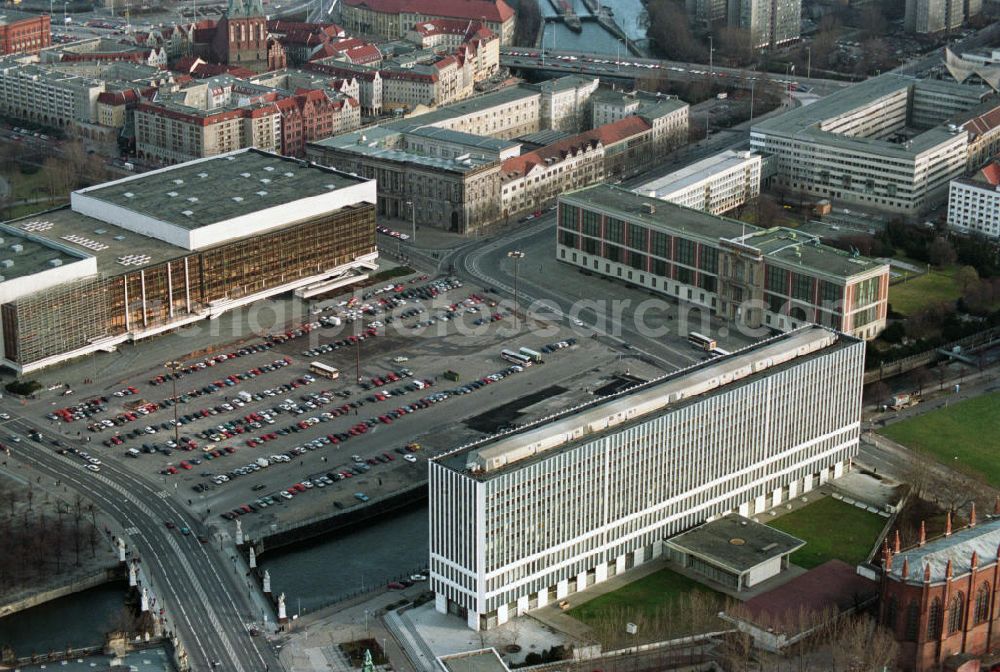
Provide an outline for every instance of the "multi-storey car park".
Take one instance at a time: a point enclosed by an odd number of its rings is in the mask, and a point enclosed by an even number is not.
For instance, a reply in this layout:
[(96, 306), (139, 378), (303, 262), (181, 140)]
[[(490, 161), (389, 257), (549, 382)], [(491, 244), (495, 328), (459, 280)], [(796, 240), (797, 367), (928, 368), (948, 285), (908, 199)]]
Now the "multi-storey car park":
[(885, 328), (888, 302), (889, 265), (824, 246), (816, 236), (780, 227), (763, 229), (734, 220), (636, 194), (615, 186), (598, 185), (560, 196), (556, 249), (557, 260), (698, 306), (753, 328), (793, 329), (812, 321), (864, 339), (873, 338)]
[(149, 337), (275, 295), (375, 267), (375, 182), (251, 148), (102, 184), (72, 193), (71, 205), (0, 225), (0, 316), (3, 353), (2, 364), (24, 373), (97, 350), (111, 350), (122, 342)]
[(752, 516), (842, 475), (858, 451), (864, 354), (864, 342), (814, 325), (772, 338), (713, 361), (702, 363), (508, 433), (486, 438), (432, 459), (429, 464), (430, 528), (430, 577), (438, 611), (463, 616), (472, 630), (487, 629), (662, 555), (664, 539), (729, 511)]
[(905, 215), (918, 215), (946, 199), (949, 181), (964, 173), (969, 151), (969, 134), (958, 123), (947, 123), (962, 113), (982, 103), (991, 89), (935, 80), (921, 80), (897, 74), (885, 74), (846, 88), (820, 100), (755, 124), (751, 130), (751, 149), (769, 158), (775, 174), (772, 185), (779, 189), (825, 197)]

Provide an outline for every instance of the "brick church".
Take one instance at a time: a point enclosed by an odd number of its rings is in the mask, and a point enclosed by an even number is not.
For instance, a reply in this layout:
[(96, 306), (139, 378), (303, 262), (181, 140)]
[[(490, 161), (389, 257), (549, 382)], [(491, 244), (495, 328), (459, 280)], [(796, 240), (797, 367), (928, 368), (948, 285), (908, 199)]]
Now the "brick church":
[(283, 45), (268, 32), (267, 18), (260, 0), (229, 0), (227, 10), (223, 18), (211, 28), (197, 31), (195, 54), (211, 62), (241, 67), (257, 72), (276, 70), (286, 67), (286, 54)]
[(892, 633), (899, 645), (898, 668), (910, 672), (926, 672), (943, 669), (979, 669), (978, 661), (993, 657), (1000, 648), (1000, 595), (997, 590), (1000, 580), (1000, 514), (981, 524), (977, 524), (974, 504), (966, 528), (953, 533), (950, 512), (947, 519), (945, 534), (928, 542), (922, 523), (918, 545), (901, 551), (898, 530), (894, 542), (883, 547), (880, 589), (879, 622)]

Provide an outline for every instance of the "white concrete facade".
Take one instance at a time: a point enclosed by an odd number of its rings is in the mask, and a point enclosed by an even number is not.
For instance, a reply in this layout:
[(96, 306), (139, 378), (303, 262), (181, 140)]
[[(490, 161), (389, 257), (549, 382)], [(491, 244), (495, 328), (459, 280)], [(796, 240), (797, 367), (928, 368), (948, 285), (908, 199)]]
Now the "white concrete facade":
[(968, 234), (976, 234), (993, 239), (1000, 239), (1000, 186), (960, 179), (951, 181), (948, 205), (947, 226), (958, 232)]
[[(708, 393), (671, 393), (665, 408), (625, 419), (611, 429), (570, 430), (578, 415), (585, 424), (606, 405), (636, 403), (624, 396), (540, 424), (496, 441), (532, 442), (551, 425), (566, 443), (484, 472), (459, 468), (468, 447), (436, 458), (429, 463), (431, 584), (439, 611), (464, 615), (471, 629), (491, 628), (528, 601), (528, 609), (539, 607), (663, 554), (663, 539), (729, 511), (746, 510), (756, 515), (818, 478), (822, 483), (841, 474), (858, 450), (864, 343), (813, 326), (747, 349), (705, 367), (667, 377), (663, 386), (679, 384), (689, 375), (697, 382), (718, 369), (720, 386)], [(729, 366), (745, 353), (756, 363), (738, 380), (722, 384)]]
[(759, 196), (760, 191), (762, 158), (752, 153), (727, 150), (633, 189), (634, 192), (714, 214), (723, 214)]

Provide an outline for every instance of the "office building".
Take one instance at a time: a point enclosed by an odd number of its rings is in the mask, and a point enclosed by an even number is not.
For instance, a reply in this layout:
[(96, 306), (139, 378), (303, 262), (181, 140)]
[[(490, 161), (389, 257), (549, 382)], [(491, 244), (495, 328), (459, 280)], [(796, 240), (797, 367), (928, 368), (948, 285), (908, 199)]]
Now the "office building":
[(920, 80), (897, 74), (885, 74), (859, 83), (810, 104), (757, 123), (751, 129), (751, 150), (768, 157), (775, 173), (772, 184), (777, 190), (853, 203), (901, 215), (917, 216), (945, 201), (949, 182), (964, 172), (969, 154), (969, 134), (951, 120), (954, 116), (981, 104), (989, 94), (990, 89), (932, 80)]
[(727, 150), (719, 154), (710, 157), (633, 189), (635, 193), (681, 205), (685, 207), (720, 215), (747, 203), (758, 197), (760, 192), (762, 160), (760, 156), (747, 152)]
[(555, 602), (663, 554), (665, 539), (730, 511), (752, 517), (844, 474), (858, 450), (865, 343), (813, 325), (665, 376), (629, 390), (560, 413), (511, 432), (466, 445), (429, 460), (430, 585), (438, 612), (459, 615), (474, 630), (490, 629), (528, 611)]
[(947, 224), (950, 229), (963, 234), (973, 234), (1000, 241), (1000, 163), (994, 161), (980, 169), (970, 178), (959, 178), (951, 182), (948, 205)]
[(799, 39), (800, 35), (802, 0), (730, 0), (728, 22), (729, 26), (748, 31), (753, 49), (773, 48)]
[(813, 322), (865, 339), (872, 339), (885, 328), (888, 297), (889, 265), (849, 254), (821, 244), (817, 237), (781, 227), (762, 229), (737, 221), (653, 199), (608, 185), (598, 185), (560, 196), (555, 257), (560, 261), (689, 303), (753, 328), (793, 329)]
[(715, 24), (726, 21), (728, 17), (728, 10), (729, 0), (686, 0), (685, 5), (685, 9), (690, 22), (694, 25), (700, 28), (708, 28)]
[(0, 224), (0, 330), (4, 365), (22, 374), (98, 350), (113, 351), (119, 344), (153, 336), (276, 295), (375, 267), (375, 182), (251, 148), (129, 177), (73, 192), (71, 206)]
[(922, 534), (917, 545), (905, 550), (893, 545), (883, 549), (879, 596), (879, 622), (899, 644), (895, 664), (906, 672), (929, 672), (945, 669), (962, 669), (961, 663), (972, 660), (978, 668), (979, 661), (994, 651), (1000, 634), (1000, 611), (998, 603), (998, 573), (1000, 569), (1000, 518), (977, 523), (974, 507), (969, 515), (970, 523), (965, 529), (953, 531), (949, 512), (944, 535), (927, 541)]
[(45, 14), (32, 14), (3, 8), (0, 12), (0, 56), (15, 54), (36, 54), (51, 44), (51, 31), (50, 16)]

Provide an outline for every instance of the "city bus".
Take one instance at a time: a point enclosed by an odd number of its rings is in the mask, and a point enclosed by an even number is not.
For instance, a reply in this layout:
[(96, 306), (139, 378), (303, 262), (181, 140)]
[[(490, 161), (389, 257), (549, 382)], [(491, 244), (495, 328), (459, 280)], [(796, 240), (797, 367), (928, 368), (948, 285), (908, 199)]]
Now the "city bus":
[(527, 356), (505, 349), (500, 352), (501, 358), (512, 363), (526, 367), (531, 366), (532, 362)]
[(708, 351), (714, 350), (717, 346), (716, 340), (696, 332), (690, 332), (688, 336), (689, 342), (699, 348)]
[(520, 347), (519, 350), (519, 354), (526, 357), (534, 362), (538, 363), (542, 362), (542, 358), (540, 353), (526, 347)]
[(314, 360), (310, 365), (309, 368), (310, 373), (331, 379), (335, 379), (339, 378), (340, 374), (339, 370), (335, 368)]

